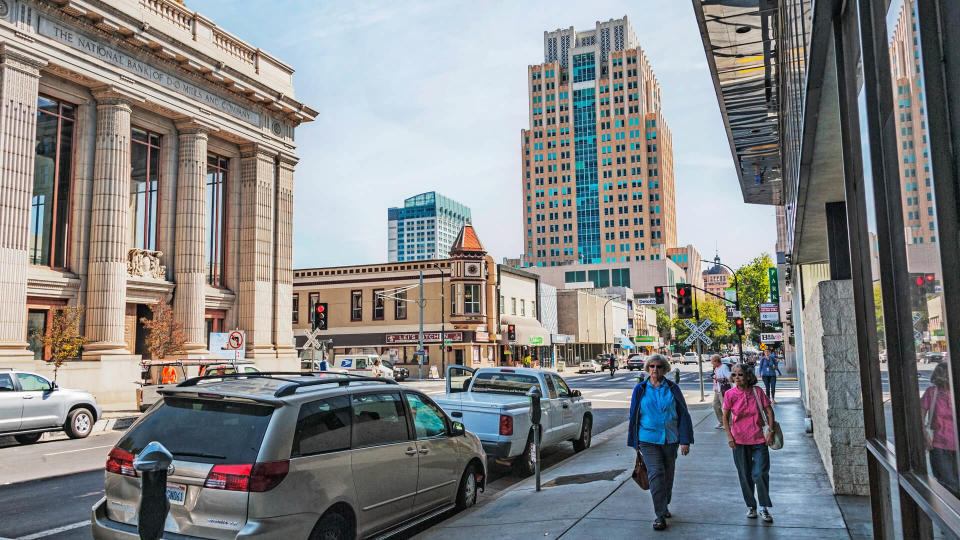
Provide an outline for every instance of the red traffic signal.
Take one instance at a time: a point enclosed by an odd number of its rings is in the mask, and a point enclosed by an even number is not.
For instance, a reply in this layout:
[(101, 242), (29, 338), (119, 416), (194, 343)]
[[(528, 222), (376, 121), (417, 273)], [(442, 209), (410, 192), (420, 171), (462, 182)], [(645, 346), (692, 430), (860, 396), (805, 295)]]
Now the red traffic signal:
[(326, 309), (324, 305), (322, 304), (317, 304), (315, 307), (316, 314), (321, 315), (325, 313)]
[(318, 303), (314, 305), (313, 330), (326, 330), (328, 326), (327, 323), (327, 313), (328, 303)]
[(678, 296), (682, 297), (686, 296), (687, 292), (687, 289), (684, 287), (679, 287), (677, 291)]
[(741, 316), (734, 319), (735, 328), (736, 332), (740, 335), (744, 335), (745, 331), (744, 324), (744, 320)]
[(447, 345), (445, 348), (446, 352), (452, 352), (453, 349), (451, 345)]
[(664, 286), (656, 286), (654, 291), (656, 304), (660, 304), (660, 305), (664, 304)]
[(924, 286), (924, 276), (918, 274), (915, 278), (916, 286), (920, 287)]
[(516, 339), (516, 329), (515, 325), (511, 324), (507, 326), (507, 337), (509, 341), (515, 341)]
[(925, 280), (929, 283), (931, 283), (935, 281), (935, 274), (931, 273), (927, 273), (926, 275), (925, 273)]

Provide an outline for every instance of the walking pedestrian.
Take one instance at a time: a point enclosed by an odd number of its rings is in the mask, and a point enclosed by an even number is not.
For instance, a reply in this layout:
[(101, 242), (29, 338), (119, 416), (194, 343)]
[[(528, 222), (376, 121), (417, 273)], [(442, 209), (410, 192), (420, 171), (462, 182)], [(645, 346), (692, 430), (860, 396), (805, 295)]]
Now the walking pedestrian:
[[(773, 521), (768, 508), (772, 506), (769, 494), (769, 444), (773, 443), (773, 430), (764, 430), (761, 426), (773, 426), (775, 421), (774, 412), (765, 393), (756, 387), (757, 379), (752, 367), (747, 364), (741, 364), (733, 368), (731, 378), (735, 385), (724, 395), (723, 420), (724, 426), (737, 470), (743, 497), (748, 508), (747, 517), (753, 519), (758, 518), (757, 503), (759, 499), (760, 509), (759, 515), (768, 524)], [(765, 419), (760, 416), (761, 409), (765, 415)]]
[(731, 388), (730, 377), (730, 368), (722, 362), (720, 354), (714, 354), (711, 358), (711, 363), (713, 367), (713, 372), (712, 376), (714, 384), (714, 390), (713, 407), (718, 423), (715, 429), (723, 429), (723, 395)]
[(768, 395), (772, 404), (776, 404), (775, 395), (777, 377), (782, 374), (779, 369), (779, 363), (776, 356), (768, 349), (761, 359), (758, 368), (758, 372), (761, 377)]
[(664, 378), (670, 364), (665, 356), (657, 354), (647, 358), (645, 366), (648, 376), (646, 380), (637, 384), (634, 389), (631, 402), (628, 435), (628, 446), (634, 448), (642, 455), (647, 468), (651, 494), (656, 515), (653, 528), (659, 531), (666, 529), (667, 525), (666, 519), (672, 517), (668, 507), (671, 501), (677, 452), (687, 456), (693, 440), (692, 421), (683, 395), (678, 385)]
[(933, 475), (937, 480), (953, 494), (958, 495), (957, 443), (953, 435), (954, 417), (954, 408), (949, 383), (947, 367), (946, 363), (938, 363), (930, 377), (931, 385), (924, 392), (921, 398), (921, 407), (926, 445), (929, 452), (929, 460)]

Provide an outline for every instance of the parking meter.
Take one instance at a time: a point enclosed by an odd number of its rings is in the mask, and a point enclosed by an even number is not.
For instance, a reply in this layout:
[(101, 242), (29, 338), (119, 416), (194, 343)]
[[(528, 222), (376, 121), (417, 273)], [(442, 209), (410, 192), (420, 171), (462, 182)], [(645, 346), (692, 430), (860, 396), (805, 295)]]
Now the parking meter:
[(160, 442), (152, 441), (134, 459), (133, 468), (141, 474), (141, 491), (138, 530), (141, 539), (152, 540), (159, 540), (162, 535), (167, 515), (169, 511), (169, 502), (167, 498), (166, 489), (168, 470), (173, 460), (171, 453)]
[(530, 416), (533, 430), (534, 450), (532, 453), (534, 464), (536, 480), (536, 491), (540, 492), (540, 462), (539, 458), (540, 450), (540, 426), (542, 413), (540, 403), (542, 395), (539, 386), (533, 386), (527, 393), (531, 400), (530, 408), (531, 406)]
[(674, 378), (674, 382), (678, 384), (680, 383), (680, 372), (679, 368), (675, 368), (673, 372)]

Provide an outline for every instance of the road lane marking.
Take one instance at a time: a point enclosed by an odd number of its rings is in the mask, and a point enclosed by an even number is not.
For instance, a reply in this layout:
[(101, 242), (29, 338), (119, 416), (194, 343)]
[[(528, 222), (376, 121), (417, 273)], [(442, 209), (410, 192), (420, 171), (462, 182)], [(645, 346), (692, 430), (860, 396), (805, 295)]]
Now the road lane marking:
[(593, 402), (617, 403), (624, 404), (629, 404), (631, 400), (621, 400), (599, 399), (595, 399), (587, 397), (587, 400)]
[(44, 457), (49, 456), (78, 452), (96, 449), (110, 448), (114, 445), (103, 445), (105, 446), (100, 446), (87, 448), (77, 449), (64, 451), (45, 454), (43, 455)]
[(595, 394), (595, 396), (600, 398), (607, 397), (619, 394), (619, 393), (623, 391), (613, 391), (609, 392), (605, 392), (597, 394)]
[(75, 523), (40, 532), (17, 538), (16, 540), (34, 540), (54, 535), (63, 532), (71, 530), (90, 525), (90, 520), (86, 520), (84, 521)]

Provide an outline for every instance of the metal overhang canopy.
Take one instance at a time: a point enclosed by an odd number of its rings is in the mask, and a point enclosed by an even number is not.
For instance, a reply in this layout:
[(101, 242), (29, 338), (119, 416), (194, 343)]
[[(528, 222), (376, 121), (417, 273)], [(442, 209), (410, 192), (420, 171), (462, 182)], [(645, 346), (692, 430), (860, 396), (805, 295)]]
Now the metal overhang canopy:
[(776, 36), (775, 25), (778, 9), (772, 0), (692, 0), (728, 138), (745, 203), (783, 205), (783, 195), (781, 171), (779, 106), (777, 90)]

